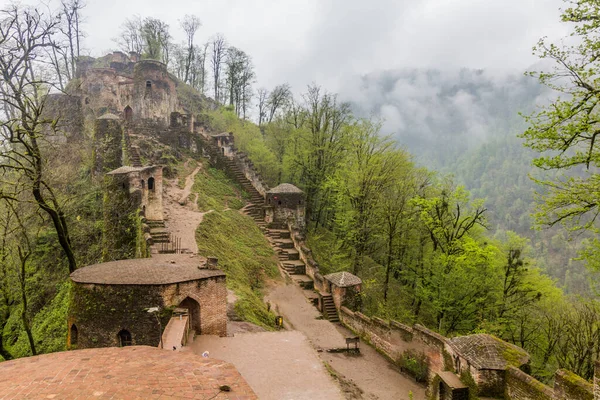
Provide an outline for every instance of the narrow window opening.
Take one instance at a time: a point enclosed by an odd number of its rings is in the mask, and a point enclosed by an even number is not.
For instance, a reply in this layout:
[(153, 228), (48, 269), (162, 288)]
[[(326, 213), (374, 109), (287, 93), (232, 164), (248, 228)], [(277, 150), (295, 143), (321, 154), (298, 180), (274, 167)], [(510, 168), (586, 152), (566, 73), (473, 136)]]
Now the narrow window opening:
[(121, 347), (130, 346), (132, 345), (132, 340), (131, 333), (124, 329), (118, 333), (119, 343)]
[(146, 83), (146, 88), (149, 89), (152, 87), (152, 82), (149, 80), (147, 80)]
[(150, 177), (148, 180), (148, 190), (154, 190), (155, 186), (155, 181), (153, 177)]
[(70, 329), (70, 344), (73, 345), (77, 345), (78, 339), (78, 330), (75, 324), (73, 324)]
[(141, 180), (141, 185), (142, 189), (145, 189), (145, 181), (143, 180)]
[(130, 106), (126, 106), (124, 110), (125, 121), (129, 122), (132, 120), (133, 112), (131, 107)]

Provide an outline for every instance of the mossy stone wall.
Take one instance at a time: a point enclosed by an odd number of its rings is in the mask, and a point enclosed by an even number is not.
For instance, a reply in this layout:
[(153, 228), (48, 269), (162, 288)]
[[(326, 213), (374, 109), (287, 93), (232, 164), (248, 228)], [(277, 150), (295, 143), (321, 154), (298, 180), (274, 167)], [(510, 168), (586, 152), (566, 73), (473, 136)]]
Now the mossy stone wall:
[[(158, 307), (164, 309), (164, 305), (160, 286), (115, 285), (73, 284), (73, 296), (70, 310), (69, 321), (77, 327), (78, 337), (77, 348), (86, 348), (119, 346), (118, 333), (124, 329), (131, 333), (133, 345), (142, 345), (157, 346), (160, 340), (161, 330), (155, 315), (147, 312), (147, 308)], [(170, 317), (168, 314), (162, 317), (162, 329), (166, 324)]]

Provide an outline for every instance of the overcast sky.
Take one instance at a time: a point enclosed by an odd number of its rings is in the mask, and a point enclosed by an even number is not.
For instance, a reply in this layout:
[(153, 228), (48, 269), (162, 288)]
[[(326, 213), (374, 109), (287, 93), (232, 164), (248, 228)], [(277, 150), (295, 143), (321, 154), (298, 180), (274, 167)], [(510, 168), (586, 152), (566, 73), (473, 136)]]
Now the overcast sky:
[(223, 33), (230, 44), (240, 48), (250, 54), (255, 64), (259, 86), (270, 88), (282, 82), (289, 82), (297, 92), (314, 81), (333, 91), (339, 91), (354, 76), (376, 71), (412, 67), (452, 68), (525, 69), (537, 60), (531, 55), (531, 48), (542, 35), (557, 38), (565, 35), (567, 27), (559, 22), (559, 9), (563, 3), (559, 0), (207, 0), (200, 1), (161, 0), (87, 0), (86, 46), (95, 56), (117, 48), (113, 41), (124, 19), (135, 14), (159, 18), (167, 22), (178, 41), (183, 39), (178, 20), (186, 14), (198, 15), (204, 24), (196, 36), (199, 44), (218, 32)]

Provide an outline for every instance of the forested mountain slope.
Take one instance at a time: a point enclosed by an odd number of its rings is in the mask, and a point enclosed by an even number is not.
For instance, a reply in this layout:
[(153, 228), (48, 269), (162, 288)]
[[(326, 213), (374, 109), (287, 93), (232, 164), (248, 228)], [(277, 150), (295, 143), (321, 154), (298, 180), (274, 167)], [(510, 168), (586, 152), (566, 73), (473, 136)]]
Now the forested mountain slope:
[(542, 267), (570, 293), (590, 294), (589, 272), (580, 261), (575, 260), (579, 244), (566, 241), (566, 234), (558, 229), (546, 229), (534, 230), (535, 193), (544, 189), (529, 178), (542, 175), (531, 163), (536, 154), (523, 146), (523, 139), (518, 137), (528, 126), (522, 115), (528, 115), (555, 96), (549, 89), (539, 84), (536, 79), (525, 75), (464, 69), (452, 72), (437, 70), (412, 69), (372, 73), (361, 77), (355, 85), (345, 89), (340, 96), (350, 102), (354, 110), (363, 116), (373, 115), (383, 119), (383, 134), (389, 134), (414, 155), (417, 163), (445, 174), (453, 175), (456, 182), (464, 185), (470, 192), (472, 197), (485, 199), (490, 230), (493, 235), (508, 230), (530, 238)]

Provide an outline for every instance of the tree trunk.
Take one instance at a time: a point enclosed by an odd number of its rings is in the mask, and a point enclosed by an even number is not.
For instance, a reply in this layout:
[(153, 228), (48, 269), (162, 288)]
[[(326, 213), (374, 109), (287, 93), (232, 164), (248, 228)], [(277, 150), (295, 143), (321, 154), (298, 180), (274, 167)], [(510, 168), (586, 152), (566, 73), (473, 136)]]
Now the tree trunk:
[(58, 206), (55, 198), (51, 199), (56, 208), (51, 207), (46, 201), (41, 191), (42, 177), (42, 163), (39, 149), (35, 137), (31, 138), (31, 148), (34, 154), (33, 155), (35, 162), (35, 176), (32, 177), (33, 181), (32, 192), (38, 206), (49, 215), (52, 220), (54, 226), (58, 237), (59, 242), (64, 251), (68, 261), (70, 274), (77, 269), (75, 258), (72, 249), (65, 216)]
[(18, 247), (20, 262), (21, 266), (20, 281), (21, 297), (22, 303), (21, 318), (23, 325), (25, 331), (27, 335), (31, 351), (33, 356), (37, 355), (34, 340), (29, 323), (27, 319), (27, 298), (25, 288), (26, 290), (26, 268), (27, 260), (31, 253), (25, 254), (24, 255), (20, 247)]

